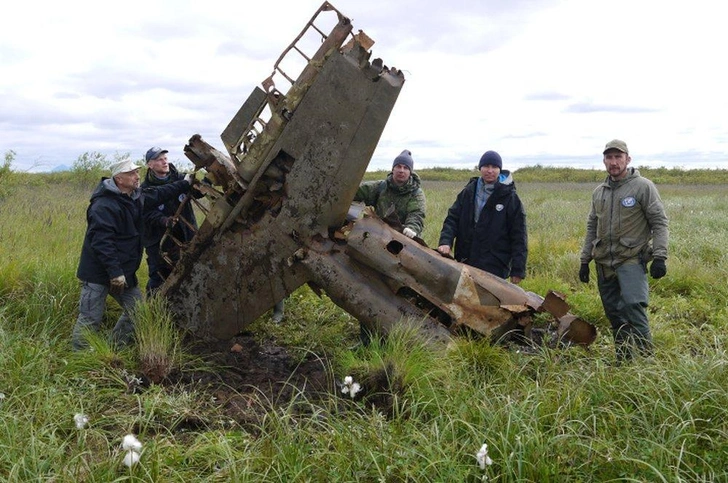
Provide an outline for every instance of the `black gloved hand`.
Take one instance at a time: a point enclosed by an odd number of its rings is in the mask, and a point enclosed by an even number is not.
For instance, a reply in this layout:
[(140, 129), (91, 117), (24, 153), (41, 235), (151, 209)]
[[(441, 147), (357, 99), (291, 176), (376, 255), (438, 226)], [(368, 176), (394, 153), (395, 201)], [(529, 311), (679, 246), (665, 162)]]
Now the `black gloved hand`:
[(657, 279), (661, 278), (665, 276), (667, 271), (666, 264), (664, 259), (654, 259), (650, 266), (650, 274), (652, 278)]
[(588, 283), (590, 278), (590, 274), (589, 263), (582, 263), (579, 272), (579, 277), (580, 281), (584, 283)]
[(114, 295), (122, 295), (126, 286), (126, 280), (124, 274), (121, 275), (114, 278), (110, 279), (110, 283), (109, 292)]

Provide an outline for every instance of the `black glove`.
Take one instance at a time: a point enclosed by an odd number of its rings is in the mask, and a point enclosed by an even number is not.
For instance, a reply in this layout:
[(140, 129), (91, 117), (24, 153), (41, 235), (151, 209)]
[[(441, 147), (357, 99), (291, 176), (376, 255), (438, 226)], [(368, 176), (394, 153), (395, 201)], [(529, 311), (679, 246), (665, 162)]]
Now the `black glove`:
[(654, 259), (650, 267), (650, 274), (652, 278), (657, 279), (661, 278), (665, 276), (667, 271), (666, 264), (664, 259)]
[(110, 284), (109, 293), (116, 295), (122, 295), (126, 286), (126, 280), (123, 274), (119, 276), (111, 279), (110, 280)]
[(584, 283), (588, 283), (590, 278), (590, 274), (589, 263), (582, 263), (579, 272), (579, 277), (580, 281)]

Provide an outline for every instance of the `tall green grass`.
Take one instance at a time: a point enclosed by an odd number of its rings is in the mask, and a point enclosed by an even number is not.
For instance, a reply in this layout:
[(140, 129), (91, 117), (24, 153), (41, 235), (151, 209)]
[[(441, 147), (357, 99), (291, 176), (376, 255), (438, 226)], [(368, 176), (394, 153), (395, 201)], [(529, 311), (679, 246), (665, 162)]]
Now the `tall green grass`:
[[(0, 420), (0, 479), (7, 481), (484, 481), (728, 481), (728, 388), (726, 255), (728, 219), (725, 185), (689, 185), (682, 182), (659, 186), (672, 225), (667, 277), (651, 282), (650, 318), (656, 345), (655, 358), (615, 368), (612, 342), (594, 282), (584, 285), (577, 280), (578, 258), (591, 192), (602, 176), (584, 182), (537, 182), (515, 179), (526, 209), (529, 234), (529, 268), (522, 287), (542, 294), (549, 288), (565, 293), (574, 313), (594, 322), (600, 333), (591, 349), (545, 350), (535, 354), (509, 351), (483, 340), (458, 339), (445, 350), (432, 351), (405, 329), (367, 348), (357, 347), (357, 322), (326, 299), (303, 287), (287, 299), (285, 322), (271, 325), (266, 315), (249, 328), (262, 340), (271, 338), (290, 345), (297, 358), (320, 357), (330, 370), (328, 395), (314, 399), (295, 389), (289, 399), (250, 398), (251, 411), (261, 416), (253, 422), (232, 420), (219, 400), (200, 386), (164, 385), (142, 380), (145, 353), (168, 369), (195, 365), (211, 371), (219, 369), (186, 357), (162, 305), (151, 302), (141, 307), (142, 318), (150, 323), (136, 347), (116, 353), (104, 339), (121, 310), (110, 298), (105, 330), (92, 344), (95, 350), (72, 353), (69, 340), (77, 312), (79, 285), (74, 275), (85, 227), (85, 210), (93, 183), (82, 185), (60, 177), (23, 175), (14, 178), (0, 201)], [(424, 238), (434, 248), (445, 213), (470, 172), (464, 178), (441, 181), (423, 178), (429, 207)], [(121, 439), (131, 432), (143, 443), (140, 464), (128, 469), (122, 463)], [(485, 442), (494, 463), (481, 471), (474, 456)], [(363, 389), (353, 397), (340, 391), (345, 376), (351, 376)], [(79, 430), (72, 419), (77, 412), (88, 416), (89, 425)], [(546, 169), (537, 170), (544, 181), (552, 175)]]

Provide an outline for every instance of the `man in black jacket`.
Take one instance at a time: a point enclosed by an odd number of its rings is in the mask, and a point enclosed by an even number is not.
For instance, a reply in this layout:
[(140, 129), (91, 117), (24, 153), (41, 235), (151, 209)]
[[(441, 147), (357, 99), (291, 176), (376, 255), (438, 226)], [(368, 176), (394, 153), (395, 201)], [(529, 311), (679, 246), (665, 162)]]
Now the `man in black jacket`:
[(83, 244), (77, 275), (82, 282), (79, 313), (72, 335), (73, 350), (78, 350), (87, 346), (85, 336), (88, 331), (99, 331), (105, 309), (106, 297), (109, 293), (121, 305), (123, 312), (112, 331), (112, 341), (119, 346), (128, 345), (134, 338), (134, 324), (128, 313), (141, 298), (136, 272), (140, 265), (142, 256), (142, 238), (144, 231), (142, 212), (144, 203), (156, 204), (179, 195), (190, 189), (190, 178), (164, 186), (142, 190), (140, 186), (139, 167), (129, 159), (111, 165), (111, 178), (103, 178), (92, 194), (87, 212), (87, 228)]
[(466, 186), (458, 195), (455, 202), (449, 210), (441, 231), (438, 251), (445, 255), (450, 255), (453, 243), (455, 259), (503, 278), (510, 278), (511, 283), (518, 284), (526, 275), (527, 247), (526, 217), (522, 203), (516, 192), (515, 185), (509, 171), (502, 170), (502, 158), (496, 151), (486, 151), (479, 161), (480, 176), (472, 178)]
[[(145, 227), (143, 242), (147, 256), (149, 277), (146, 289), (147, 296), (151, 295), (160, 287), (171, 272), (173, 266), (166, 262), (162, 256), (162, 252), (166, 253), (173, 263), (179, 259), (180, 249), (173, 239), (167, 238), (164, 242), (160, 243), (168, 227), (173, 226), (170, 235), (180, 243), (188, 243), (194, 235), (197, 224), (192, 204), (186, 202), (179, 217), (183, 219), (173, 224), (173, 218), (185, 197), (184, 193), (177, 197), (168, 199), (161, 203), (145, 203), (143, 212)], [(168, 151), (157, 147), (151, 147), (146, 154), (146, 161), (148, 169), (144, 180), (141, 185), (143, 190), (150, 187), (163, 186), (184, 179), (184, 175), (179, 173), (175, 166), (167, 160)]]

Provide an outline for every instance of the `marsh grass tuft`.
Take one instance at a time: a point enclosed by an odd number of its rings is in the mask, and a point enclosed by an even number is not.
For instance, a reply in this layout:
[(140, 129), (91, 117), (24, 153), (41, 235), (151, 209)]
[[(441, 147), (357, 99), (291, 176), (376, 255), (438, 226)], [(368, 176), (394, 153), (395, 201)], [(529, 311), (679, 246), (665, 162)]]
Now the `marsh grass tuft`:
[(179, 368), (182, 362), (181, 337), (180, 332), (175, 324), (166, 299), (157, 296), (153, 296), (136, 305), (132, 315), (135, 322), (135, 332), (136, 346), (138, 353), (140, 370), (152, 383), (159, 383), (171, 373), (173, 369)]

